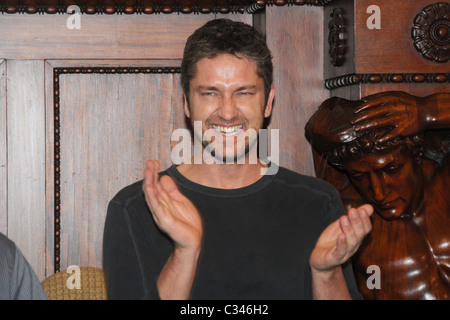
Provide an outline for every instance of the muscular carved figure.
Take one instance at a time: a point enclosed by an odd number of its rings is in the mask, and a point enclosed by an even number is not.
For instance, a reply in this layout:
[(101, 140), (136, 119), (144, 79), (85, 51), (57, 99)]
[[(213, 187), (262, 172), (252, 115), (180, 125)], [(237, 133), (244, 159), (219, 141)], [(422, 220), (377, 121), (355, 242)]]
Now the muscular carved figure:
[[(365, 201), (372, 204), (377, 214), (372, 217), (373, 230), (365, 239), (354, 259), (353, 264), (360, 291), (366, 299), (450, 299), (450, 156), (450, 93), (440, 93), (421, 98), (402, 92), (383, 92), (355, 101), (338, 98), (327, 99), (307, 123), (305, 134), (317, 153), (316, 172), (318, 176), (338, 186), (345, 206)], [(380, 289), (370, 289), (366, 280), (372, 275), (366, 271), (371, 264), (380, 267)]]

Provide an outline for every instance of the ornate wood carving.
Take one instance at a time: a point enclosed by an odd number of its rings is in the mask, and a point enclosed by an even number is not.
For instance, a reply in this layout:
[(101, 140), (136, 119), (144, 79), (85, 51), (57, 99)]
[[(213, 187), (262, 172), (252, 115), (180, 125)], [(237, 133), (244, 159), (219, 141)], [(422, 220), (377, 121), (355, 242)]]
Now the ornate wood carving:
[(407, 74), (351, 74), (328, 79), (325, 80), (325, 87), (330, 90), (346, 86), (360, 84), (368, 84), (391, 83), (418, 83), (422, 84), (443, 83), (450, 82), (450, 73), (409, 73)]
[(331, 14), (332, 19), (330, 21), (328, 25), (329, 33), (328, 37), (329, 49), (329, 53), (331, 60), (332, 66), (340, 66), (344, 63), (345, 45), (345, 33), (344, 24), (345, 22), (342, 8), (335, 8)]
[[(450, 298), (450, 194), (448, 186), (450, 175), (450, 93), (441, 92), (423, 97), (417, 97), (401, 91), (385, 91), (356, 100), (333, 97), (323, 102), (305, 126), (305, 134), (315, 151), (316, 171), (319, 177), (333, 184), (339, 191), (345, 207), (357, 206), (363, 203), (370, 203), (376, 212), (371, 218), (373, 227), (352, 259), (355, 275), (359, 290), (365, 299), (403, 299), (414, 300), (431, 299), (446, 300)], [(379, 278), (375, 281), (369, 267), (378, 269)]]
[(25, 2), (17, 0), (0, 5), (0, 12), (7, 13), (47, 14), (66, 13), (69, 6), (74, 5), (79, 6), (81, 14), (156, 14), (161, 13), (165, 14), (178, 13), (188, 14), (191, 13), (244, 13), (248, 7), (252, 6), (254, 11), (254, 3), (258, 4), (261, 1), (247, 0), (216, 0), (208, 1), (146, 0), (135, 0), (129, 1), (125, 0), (107, 1), (109, 0), (91, 1), (72, 1), (66, 0), (54, 2), (49, 0), (39, 1), (29, 1)]
[(304, 5), (325, 6), (334, 0), (226, 0), (196, 0), (192, 1), (184, 0), (118, 0), (112, 1), (108, 0), (92, 1), (94, 0), (82, 1), (77, 1), (63, 0), (59, 1), (43, 0), (28, 1), (16, 0), (0, 3), (0, 12), (11, 14), (66, 14), (69, 6), (74, 5), (78, 6), (81, 14), (157, 14), (161, 13), (165, 14), (178, 13), (186, 14), (195, 13), (220, 13), (224, 14), (233, 13), (247, 13), (252, 14), (263, 10), (265, 6)]
[(274, 6), (295, 5), (299, 6), (303, 5), (322, 6), (324, 6), (334, 1), (335, 0), (267, 0), (263, 2), (269, 6), (276, 5)]
[(55, 272), (60, 272), (61, 242), (61, 169), (60, 163), (61, 165), (60, 124), (60, 74), (135, 74), (139, 73), (148, 74), (156, 74), (181, 73), (181, 68), (177, 67), (73, 67), (69, 68), (55, 68), (53, 72), (53, 78), (54, 112), (53, 116), (54, 126), (54, 204), (54, 264)]
[(450, 4), (446, 2), (439, 2), (427, 6), (415, 17), (411, 31), (411, 35), (414, 42), (414, 46), (422, 55), (426, 59), (440, 63), (448, 62), (450, 58)]

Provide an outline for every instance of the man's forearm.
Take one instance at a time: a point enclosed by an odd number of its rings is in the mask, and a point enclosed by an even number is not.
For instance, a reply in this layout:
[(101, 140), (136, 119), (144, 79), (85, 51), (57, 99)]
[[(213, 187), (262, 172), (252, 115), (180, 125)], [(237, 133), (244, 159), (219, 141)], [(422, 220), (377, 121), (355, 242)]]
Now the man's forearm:
[(160, 298), (164, 300), (185, 300), (190, 298), (192, 287), (194, 282), (197, 269), (198, 260), (200, 253), (200, 249), (196, 250), (190, 250), (175, 248), (166, 263), (159, 276), (157, 284)]
[(343, 273), (341, 266), (336, 267), (329, 271), (318, 271), (312, 270), (311, 272), (312, 276), (312, 280), (313, 300), (345, 300), (352, 299), (349, 292)]

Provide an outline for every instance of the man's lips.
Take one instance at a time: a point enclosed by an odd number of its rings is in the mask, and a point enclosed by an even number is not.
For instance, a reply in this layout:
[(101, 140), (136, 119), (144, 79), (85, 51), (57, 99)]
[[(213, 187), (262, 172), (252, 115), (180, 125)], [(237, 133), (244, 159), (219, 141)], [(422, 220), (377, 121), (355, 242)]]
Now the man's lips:
[(240, 125), (230, 126), (212, 125), (211, 124), (211, 128), (219, 132), (223, 135), (228, 136), (232, 136), (237, 134), (243, 129), (243, 125), (242, 124)]

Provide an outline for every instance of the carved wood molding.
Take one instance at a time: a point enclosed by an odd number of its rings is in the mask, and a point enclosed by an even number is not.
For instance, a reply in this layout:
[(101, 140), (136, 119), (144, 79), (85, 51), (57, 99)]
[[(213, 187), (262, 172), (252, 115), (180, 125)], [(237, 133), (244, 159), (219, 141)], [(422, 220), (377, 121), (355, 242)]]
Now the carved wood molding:
[(439, 2), (427, 6), (415, 17), (411, 31), (411, 36), (413, 40), (414, 47), (419, 51), (424, 58), (433, 61), (440, 63), (444, 63), (450, 61), (450, 3), (444, 2)]
[(331, 59), (331, 64), (334, 66), (340, 66), (344, 63), (345, 47), (345, 22), (342, 8), (335, 8), (331, 14), (331, 19), (328, 25), (329, 32), (328, 37), (329, 51), (329, 55)]
[(325, 87), (330, 90), (351, 85), (364, 84), (396, 83), (408, 83), (427, 84), (446, 83), (450, 83), (450, 73), (405, 73), (401, 74), (352, 74), (331, 78), (325, 80)]
[(9, 0), (11, 1), (0, 0), (0, 12), (10, 14), (58, 14), (75, 13), (72, 10), (68, 12), (69, 6), (76, 6), (79, 11), (74, 11), (81, 14), (158, 14), (162, 13), (165, 14), (180, 13), (184, 14), (199, 13), (205, 14), (214, 13), (220, 13), (224, 14), (233, 13), (246, 13), (253, 14), (262, 10), (267, 6), (303, 5), (324, 6), (335, 0), (190, 0), (95, 0), (33, 0), (29, 1), (17, 0)]
[(54, 130), (53, 134), (54, 144), (54, 204), (54, 266), (55, 272), (60, 272), (61, 248), (61, 165), (61, 134), (60, 130), (61, 126), (60, 117), (60, 75), (65, 74), (177, 74), (181, 73), (181, 67), (62, 67), (53, 69), (53, 95), (54, 99), (53, 106), (53, 116)]
[(280, 6), (289, 5), (287, 6), (293, 5), (300, 6), (304, 5), (317, 6), (324, 6), (334, 1), (335, 0), (264, 0), (260, 2), (265, 4), (264, 5), (270, 6), (274, 5), (275, 6)]

